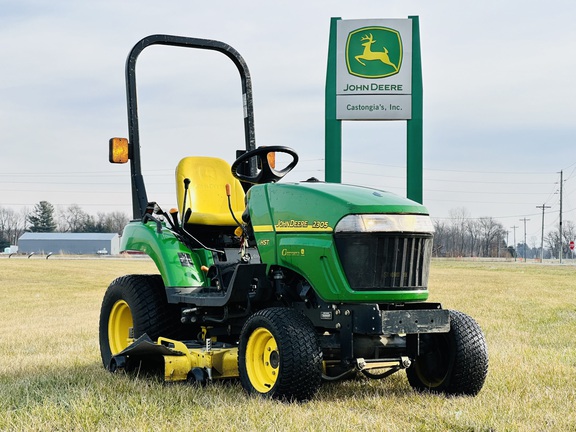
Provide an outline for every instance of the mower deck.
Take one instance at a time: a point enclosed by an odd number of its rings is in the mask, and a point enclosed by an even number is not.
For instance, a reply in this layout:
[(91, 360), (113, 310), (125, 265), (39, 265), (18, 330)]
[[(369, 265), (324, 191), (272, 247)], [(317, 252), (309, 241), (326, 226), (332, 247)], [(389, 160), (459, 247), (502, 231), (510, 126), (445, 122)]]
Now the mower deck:
[(145, 333), (125, 349), (112, 358), (109, 368), (113, 372), (126, 369), (128, 364), (134, 366), (141, 361), (162, 357), (164, 361), (164, 379), (169, 382), (184, 381), (197, 381), (204, 385), (207, 380), (238, 377), (238, 348), (221, 342), (212, 343), (211, 339), (207, 339), (205, 344), (201, 344), (195, 341), (179, 341), (161, 337), (155, 343)]

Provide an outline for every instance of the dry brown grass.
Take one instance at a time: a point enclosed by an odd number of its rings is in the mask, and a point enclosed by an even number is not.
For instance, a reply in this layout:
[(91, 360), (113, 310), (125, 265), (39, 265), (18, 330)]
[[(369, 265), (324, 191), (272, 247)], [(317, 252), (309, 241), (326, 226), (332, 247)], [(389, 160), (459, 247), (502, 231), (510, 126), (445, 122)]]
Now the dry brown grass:
[(462, 310), (477, 319), (486, 334), (490, 357), (490, 371), (485, 387), (476, 398), (460, 397), (450, 398), (413, 392), (402, 372), (382, 381), (359, 379), (323, 386), (311, 403), (288, 404), (246, 396), (237, 382), (218, 383), (203, 389), (181, 385), (168, 385), (153, 379), (111, 375), (102, 368), (99, 355), (97, 327), (101, 299), (107, 286), (113, 278), (124, 274), (156, 272), (153, 263), (140, 259), (104, 259), (82, 260), (23, 258), (0, 258), (0, 430), (170, 430), (174, 429), (238, 431), (258, 430), (323, 431), (361, 430), (420, 431), (446, 430), (465, 431), (557, 431), (576, 430), (576, 337), (576, 269), (572, 266), (434, 261), (431, 275), (431, 301), (441, 301), (446, 308)]

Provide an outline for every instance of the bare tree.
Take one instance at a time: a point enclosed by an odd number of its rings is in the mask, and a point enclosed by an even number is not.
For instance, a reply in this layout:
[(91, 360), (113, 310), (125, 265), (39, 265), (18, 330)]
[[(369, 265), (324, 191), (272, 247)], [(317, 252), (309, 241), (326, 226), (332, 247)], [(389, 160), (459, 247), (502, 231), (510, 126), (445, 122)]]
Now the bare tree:
[(497, 257), (501, 246), (501, 242), (505, 232), (502, 224), (492, 217), (483, 217), (477, 220), (480, 228), (481, 241), (482, 245), (482, 255), (486, 257)]
[(563, 223), (563, 230), (562, 228), (564, 241), (567, 245), (571, 241), (572, 241), (576, 240), (576, 224), (572, 221), (568, 220)]
[(563, 249), (563, 256), (572, 256), (572, 252), (569, 247), (569, 243), (576, 240), (576, 224), (572, 221), (565, 221), (563, 224), (563, 230), (562, 228), (563, 236), (563, 241), (562, 245)]
[(129, 216), (122, 212), (117, 211), (111, 212), (106, 214), (106, 226), (109, 232), (115, 232), (121, 235), (123, 230), (130, 220)]
[(468, 239), (470, 251), (470, 256), (481, 256), (480, 249), (480, 243), (479, 239), (480, 235), (480, 225), (477, 220), (471, 219), (466, 222), (466, 230), (468, 235)]
[(59, 223), (60, 231), (65, 232), (116, 232), (121, 234), (123, 229), (130, 219), (125, 213), (119, 212), (112, 212), (108, 213), (100, 212), (95, 216), (91, 215), (86, 212), (77, 204), (72, 204), (63, 211), (59, 212)]
[(85, 212), (82, 209), (78, 204), (72, 204), (64, 210), (59, 212), (60, 231), (65, 232), (82, 232), (89, 219), (89, 215)]
[(22, 235), (26, 227), (27, 212), (25, 208), (18, 212), (10, 208), (0, 207), (0, 242), (2, 242), (5, 247), (16, 243), (17, 239)]
[(438, 219), (433, 219), (434, 231), (435, 229), (434, 236), (433, 254), (437, 257), (441, 256), (445, 256), (447, 249), (448, 251), (447, 244), (449, 232), (449, 228), (446, 222)]
[(467, 209), (463, 207), (458, 207), (460, 208), (452, 209), (449, 212), (449, 216), (452, 221), (452, 231), (453, 251), (456, 256), (465, 256), (466, 242), (466, 228), (467, 220), (471, 217)]
[(559, 256), (560, 245), (559, 232), (556, 230), (548, 232), (545, 237), (544, 241), (547, 247), (550, 252), (552, 259)]

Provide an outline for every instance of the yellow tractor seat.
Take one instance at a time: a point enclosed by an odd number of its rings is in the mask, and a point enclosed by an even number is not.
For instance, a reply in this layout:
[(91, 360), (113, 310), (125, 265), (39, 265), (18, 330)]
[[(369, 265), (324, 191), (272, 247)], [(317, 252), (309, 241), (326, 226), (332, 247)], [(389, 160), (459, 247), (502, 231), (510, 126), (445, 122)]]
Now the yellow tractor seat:
[[(180, 161), (176, 169), (176, 185), (178, 205), (178, 210), (185, 213), (187, 208), (191, 208), (192, 212), (189, 218), (185, 223), (202, 225), (219, 226), (237, 226), (230, 212), (226, 192), (226, 184), (230, 184), (231, 196), (231, 205), (237, 219), (241, 221), (241, 215), (245, 208), (244, 191), (239, 181), (232, 175), (230, 165), (223, 159), (211, 157), (186, 157)], [(185, 192), (184, 179), (190, 179), (186, 200), (186, 210), (182, 208)]]

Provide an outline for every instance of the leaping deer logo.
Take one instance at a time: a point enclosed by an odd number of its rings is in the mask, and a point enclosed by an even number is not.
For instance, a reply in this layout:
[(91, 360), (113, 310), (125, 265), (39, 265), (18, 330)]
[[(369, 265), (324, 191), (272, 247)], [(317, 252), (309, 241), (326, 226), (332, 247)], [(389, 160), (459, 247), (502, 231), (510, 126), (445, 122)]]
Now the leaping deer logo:
[(398, 67), (390, 59), (388, 53), (388, 49), (383, 46), (383, 51), (372, 51), (372, 45), (377, 41), (373, 39), (372, 34), (367, 34), (361, 38), (362, 44), (361, 44), (364, 48), (363, 54), (355, 56), (355, 58), (358, 62), (364, 66), (367, 66), (362, 60), (370, 61), (375, 60), (380, 60), (381, 62), (394, 68), (395, 72), (398, 72)]

